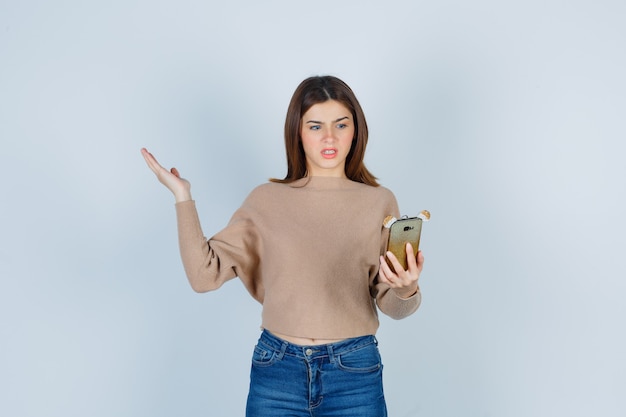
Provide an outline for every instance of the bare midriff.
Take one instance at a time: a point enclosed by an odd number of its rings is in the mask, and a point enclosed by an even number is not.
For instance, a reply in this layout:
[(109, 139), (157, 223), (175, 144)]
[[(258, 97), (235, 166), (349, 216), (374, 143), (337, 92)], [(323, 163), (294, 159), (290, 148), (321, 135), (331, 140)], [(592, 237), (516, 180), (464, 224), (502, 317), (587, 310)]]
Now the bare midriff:
[(280, 338), (294, 344), (304, 346), (321, 345), (335, 343), (346, 339), (326, 339), (308, 338), (291, 336), (272, 331), (269, 332)]

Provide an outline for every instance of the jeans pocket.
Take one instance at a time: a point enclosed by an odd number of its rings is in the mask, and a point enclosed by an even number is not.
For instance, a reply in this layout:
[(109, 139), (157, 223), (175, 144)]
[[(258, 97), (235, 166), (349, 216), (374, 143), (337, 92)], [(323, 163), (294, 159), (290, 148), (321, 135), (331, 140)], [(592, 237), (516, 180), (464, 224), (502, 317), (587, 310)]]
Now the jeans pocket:
[(252, 359), (252, 363), (254, 366), (263, 367), (271, 366), (275, 362), (277, 357), (276, 352), (272, 349), (265, 346), (261, 344), (257, 344), (254, 348)]
[(382, 366), (380, 354), (377, 345), (372, 343), (357, 349), (337, 355), (337, 366), (341, 369), (348, 372), (363, 373), (373, 372), (379, 370)]

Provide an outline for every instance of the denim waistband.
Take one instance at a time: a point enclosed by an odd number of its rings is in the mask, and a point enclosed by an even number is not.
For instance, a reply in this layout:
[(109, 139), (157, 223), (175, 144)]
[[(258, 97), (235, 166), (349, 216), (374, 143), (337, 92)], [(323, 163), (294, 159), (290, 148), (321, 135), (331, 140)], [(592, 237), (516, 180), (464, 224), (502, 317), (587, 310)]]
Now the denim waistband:
[(376, 337), (373, 335), (369, 335), (346, 339), (334, 343), (318, 345), (300, 345), (291, 343), (276, 336), (264, 329), (260, 335), (259, 342), (279, 352), (279, 356), (286, 355), (290, 355), (310, 359), (327, 356), (334, 360), (334, 356), (354, 350), (359, 349), (370, 344), (378, 344)]

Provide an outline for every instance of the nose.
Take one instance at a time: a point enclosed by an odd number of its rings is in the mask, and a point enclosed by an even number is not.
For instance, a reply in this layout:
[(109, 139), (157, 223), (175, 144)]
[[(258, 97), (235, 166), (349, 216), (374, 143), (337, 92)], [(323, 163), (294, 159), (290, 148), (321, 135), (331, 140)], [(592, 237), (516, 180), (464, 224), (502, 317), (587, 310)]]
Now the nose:
[(336, 139), (335, 131), (334, 133), (333, 130), (334, 129), (328, 128), (324, 130), (324, 134), (322, 138), (322, 141), (326, 143), (330, 142), (334, 142)]

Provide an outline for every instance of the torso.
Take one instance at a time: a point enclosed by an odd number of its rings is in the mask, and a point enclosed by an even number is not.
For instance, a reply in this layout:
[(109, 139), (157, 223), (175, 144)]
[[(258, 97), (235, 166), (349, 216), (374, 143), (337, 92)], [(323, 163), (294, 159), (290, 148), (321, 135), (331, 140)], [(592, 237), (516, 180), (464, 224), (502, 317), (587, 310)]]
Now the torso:
[[(241, 246), (249, 245), (255, 257), (245, 257), (241, 254), (242, 259), (250, 259), (248, 272), (242, 268), (241, 272), (250, 282), (248, 289), (257, 294), (256, 299), (263, 304), (262, 325), (282, 339), (301, 346), (327, 344), (367, 334), (375, 334), (378, 324), (375, 302), (372, 297), (372, 286), (379, 267), (379, 257), (384, 241), (382, 221), (387, 215), (399, 216), (394, 196), (390, 191), (382, 187), (374, 187), (340, 178), (326, 177), (309, 177), (308, 182), (292, 184), (265, 183), (255, 188), (242, 205), (232, 231), (249, 236), (249, 241)], [(215, 241), (235, 239), (227, 235), (223, 238), (218, 236)]]

